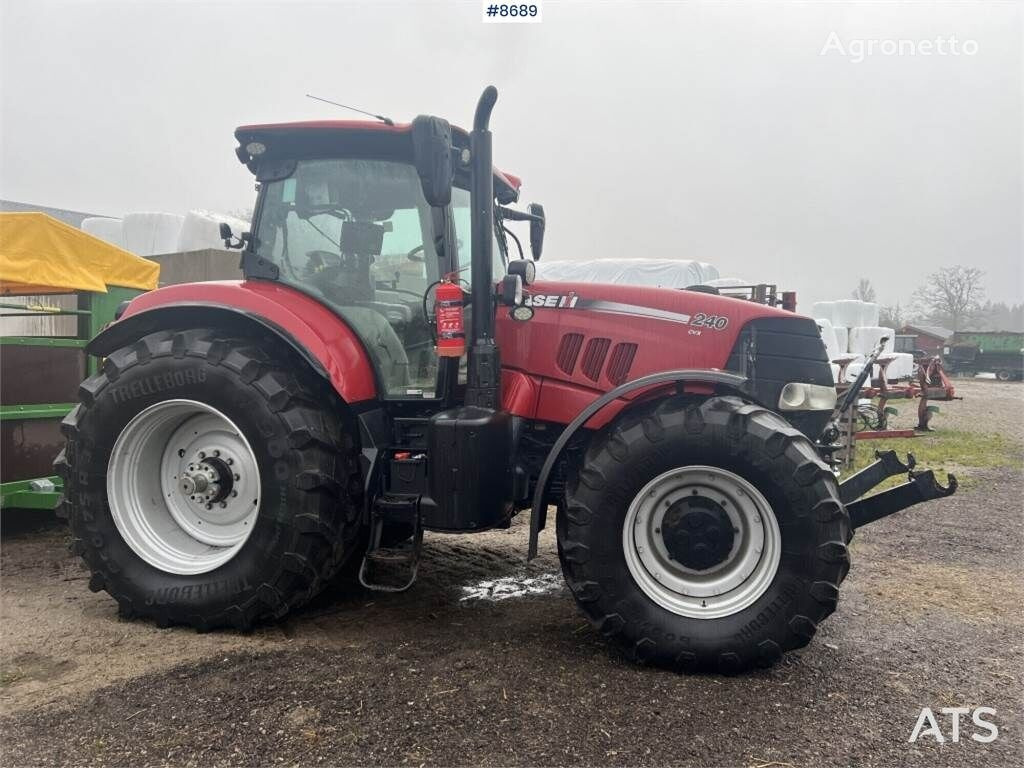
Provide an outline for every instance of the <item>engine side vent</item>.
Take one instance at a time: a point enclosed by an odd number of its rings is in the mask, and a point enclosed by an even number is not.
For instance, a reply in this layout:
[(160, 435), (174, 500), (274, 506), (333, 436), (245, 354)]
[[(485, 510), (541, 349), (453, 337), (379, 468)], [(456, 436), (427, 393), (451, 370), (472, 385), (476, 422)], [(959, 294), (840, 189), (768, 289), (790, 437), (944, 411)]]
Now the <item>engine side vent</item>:
[(609, 338), (597, 337), (589, 340), (584, 351), (581, 363), (581, 369), (585, 376), (595, 382), (599, 381), (598, 380), (611, 343)]
[(637, 350), (637, 345), (632, 343), (618, 343), (612, 350), (607, 369), (606, 374), (610, 382), (616, 385), (622, 384), (626, 381)]
[(560, 342), (556, 358), (556, 363), (561, 370), (565, 373), (571, 375), (574, 369), (582, 344), (584, 338), (582, 334), (574, 333), (568, 333), (563, 336)]

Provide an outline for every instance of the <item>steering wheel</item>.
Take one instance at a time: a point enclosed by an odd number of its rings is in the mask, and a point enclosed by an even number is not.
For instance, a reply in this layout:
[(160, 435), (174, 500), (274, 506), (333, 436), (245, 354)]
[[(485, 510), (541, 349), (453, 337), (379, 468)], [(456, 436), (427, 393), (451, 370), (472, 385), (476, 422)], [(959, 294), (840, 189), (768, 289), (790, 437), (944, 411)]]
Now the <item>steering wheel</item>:
[(419, 263), (423, 263), (425, 260), (425, 244), (420, 244), (407, 253), (407, 258), (411, 261)]
[(332, 270), (336, 273), (342, 266), (342, 259), (339, 254), (324, 250), (311, 250), (306, 252), (307, 260), (304, 271), (307, 276), (312, 277), (321, 273), (327, 270)]

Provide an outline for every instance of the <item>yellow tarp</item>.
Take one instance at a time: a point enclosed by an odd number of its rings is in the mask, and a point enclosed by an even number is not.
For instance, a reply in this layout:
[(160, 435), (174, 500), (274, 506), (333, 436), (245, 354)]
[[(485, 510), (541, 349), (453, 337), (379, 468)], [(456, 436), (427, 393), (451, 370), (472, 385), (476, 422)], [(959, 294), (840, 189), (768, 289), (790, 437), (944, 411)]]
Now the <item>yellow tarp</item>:
[(0, 213), (0, 295), (51, 294), (79, 291), (106, 292), (108, 285), (145, 290), (156, 289), (160, 265), (124, 250), (40, 212), (22, 213)]

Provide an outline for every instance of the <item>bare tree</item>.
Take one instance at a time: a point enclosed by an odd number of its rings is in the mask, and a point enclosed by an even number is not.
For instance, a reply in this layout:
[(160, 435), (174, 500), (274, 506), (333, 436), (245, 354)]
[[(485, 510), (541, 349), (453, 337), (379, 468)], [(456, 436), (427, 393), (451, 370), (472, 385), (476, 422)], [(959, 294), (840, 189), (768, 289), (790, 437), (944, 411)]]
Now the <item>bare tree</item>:
[(926, 283), (916, 290), (913, 297), (916, 312), (931, 321), (946, 326), (955, 332), (962, 329), (980, 312), (984, 291), (981, 283), (984, 272), (976, 267), (957, 266), (943, 268), (929, 276)]
[(871, 283), (870, 279), (866, 278), (860, 278), (857, 286), (851, 295), (855, 299), (867, 302), (874, 302), (876, 297), (876, 293), (874, 288)]
[(881, 327), (892, 328), (898, 331), (906, 322), (903, 309), (898, 301), (895, 305), (887, 305), (880, 308), (879, 315), (879, 324)]

